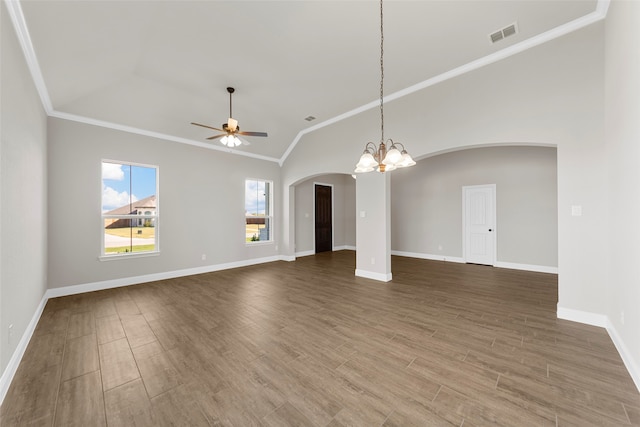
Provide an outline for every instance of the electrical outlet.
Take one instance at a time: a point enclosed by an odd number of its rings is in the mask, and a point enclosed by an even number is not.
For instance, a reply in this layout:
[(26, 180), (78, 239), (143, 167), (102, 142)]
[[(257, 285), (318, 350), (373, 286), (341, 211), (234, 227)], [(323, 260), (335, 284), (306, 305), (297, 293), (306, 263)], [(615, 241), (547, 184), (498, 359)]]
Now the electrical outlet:
[(8, 327), (8, 338), (9, 344), (11, 344), (13, 336), (13, 324), (10, 324)]
[(443, 250), (443, 246), (441, 245), (439, 245), (438, 248), (439, 251), (442, 251)]
[(371, 265), (375, 265), (375, 259), (373, 256), (371, 259)]
[(206, 254), (202, 254), (201, 258), (204, 262), (206, 259)]

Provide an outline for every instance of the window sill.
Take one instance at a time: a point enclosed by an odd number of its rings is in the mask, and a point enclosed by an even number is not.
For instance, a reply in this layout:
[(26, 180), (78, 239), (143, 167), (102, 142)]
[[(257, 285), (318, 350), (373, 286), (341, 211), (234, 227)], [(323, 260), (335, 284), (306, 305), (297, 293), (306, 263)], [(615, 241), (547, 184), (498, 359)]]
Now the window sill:
[(109, 261), (126, 259), (151, 257), (160, 255), (160, 251), (156, 251), (152, 252), (148, 252), (131, 254), (103, 255), (98, 257), (98, 261)]
[(246, 242), (245, 244), (247, 247), (252, 246), (262, 246), (276, 243), (273, 241), (256, 241), (254, 242)]

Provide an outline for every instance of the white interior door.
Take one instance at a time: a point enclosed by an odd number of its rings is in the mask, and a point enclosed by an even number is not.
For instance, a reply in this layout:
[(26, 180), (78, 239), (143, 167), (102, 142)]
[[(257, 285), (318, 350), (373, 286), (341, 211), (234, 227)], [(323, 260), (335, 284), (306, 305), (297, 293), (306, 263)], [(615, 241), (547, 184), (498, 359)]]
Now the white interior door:
[(488, 185), (468, 186), (463, 187), (463, 240), (464, 258), (465, 262), (495, 266), (496, 250), (496, 188), (495, 184)]

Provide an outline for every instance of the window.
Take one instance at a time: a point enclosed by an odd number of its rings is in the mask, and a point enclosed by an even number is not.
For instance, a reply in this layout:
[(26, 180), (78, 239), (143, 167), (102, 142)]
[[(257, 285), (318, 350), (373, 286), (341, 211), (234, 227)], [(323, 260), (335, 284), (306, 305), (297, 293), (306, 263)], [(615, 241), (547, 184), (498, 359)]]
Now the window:
[(272, 241), (272, 208), (272, 196), (271, 194), (272, 182), (253, 179), (247, 179), (245, 182), (245, 204), (246, 242), (250, 243), (257, 242)]
[(102, 161), (102, 213), (103, 235), (101, 256), (127, 255), (158, 252), (159, 213), (158, 208), (158, 168), (154, 166), (122, 163), (114, 161)]

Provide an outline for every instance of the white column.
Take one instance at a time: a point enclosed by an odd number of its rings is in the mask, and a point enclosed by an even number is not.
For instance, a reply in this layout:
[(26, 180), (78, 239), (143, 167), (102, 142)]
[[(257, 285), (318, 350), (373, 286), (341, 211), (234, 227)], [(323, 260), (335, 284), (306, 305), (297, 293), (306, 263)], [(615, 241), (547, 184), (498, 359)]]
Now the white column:
[(355, 275), (385, 282), (392, 280), (391, 265), (390, 210), (390, 177), (388, 173), (371, 172), (357, 175), (356, 182), (356, 266)]
[(279, 254), (283, 260), (290, 261), (295, 261), (295, 186), (290, 185), (285, 187), (282, 196), (283, 201), (281, 215), (280, 230), (282, 230), (280, 234), (281, 238), (279, 244)]

